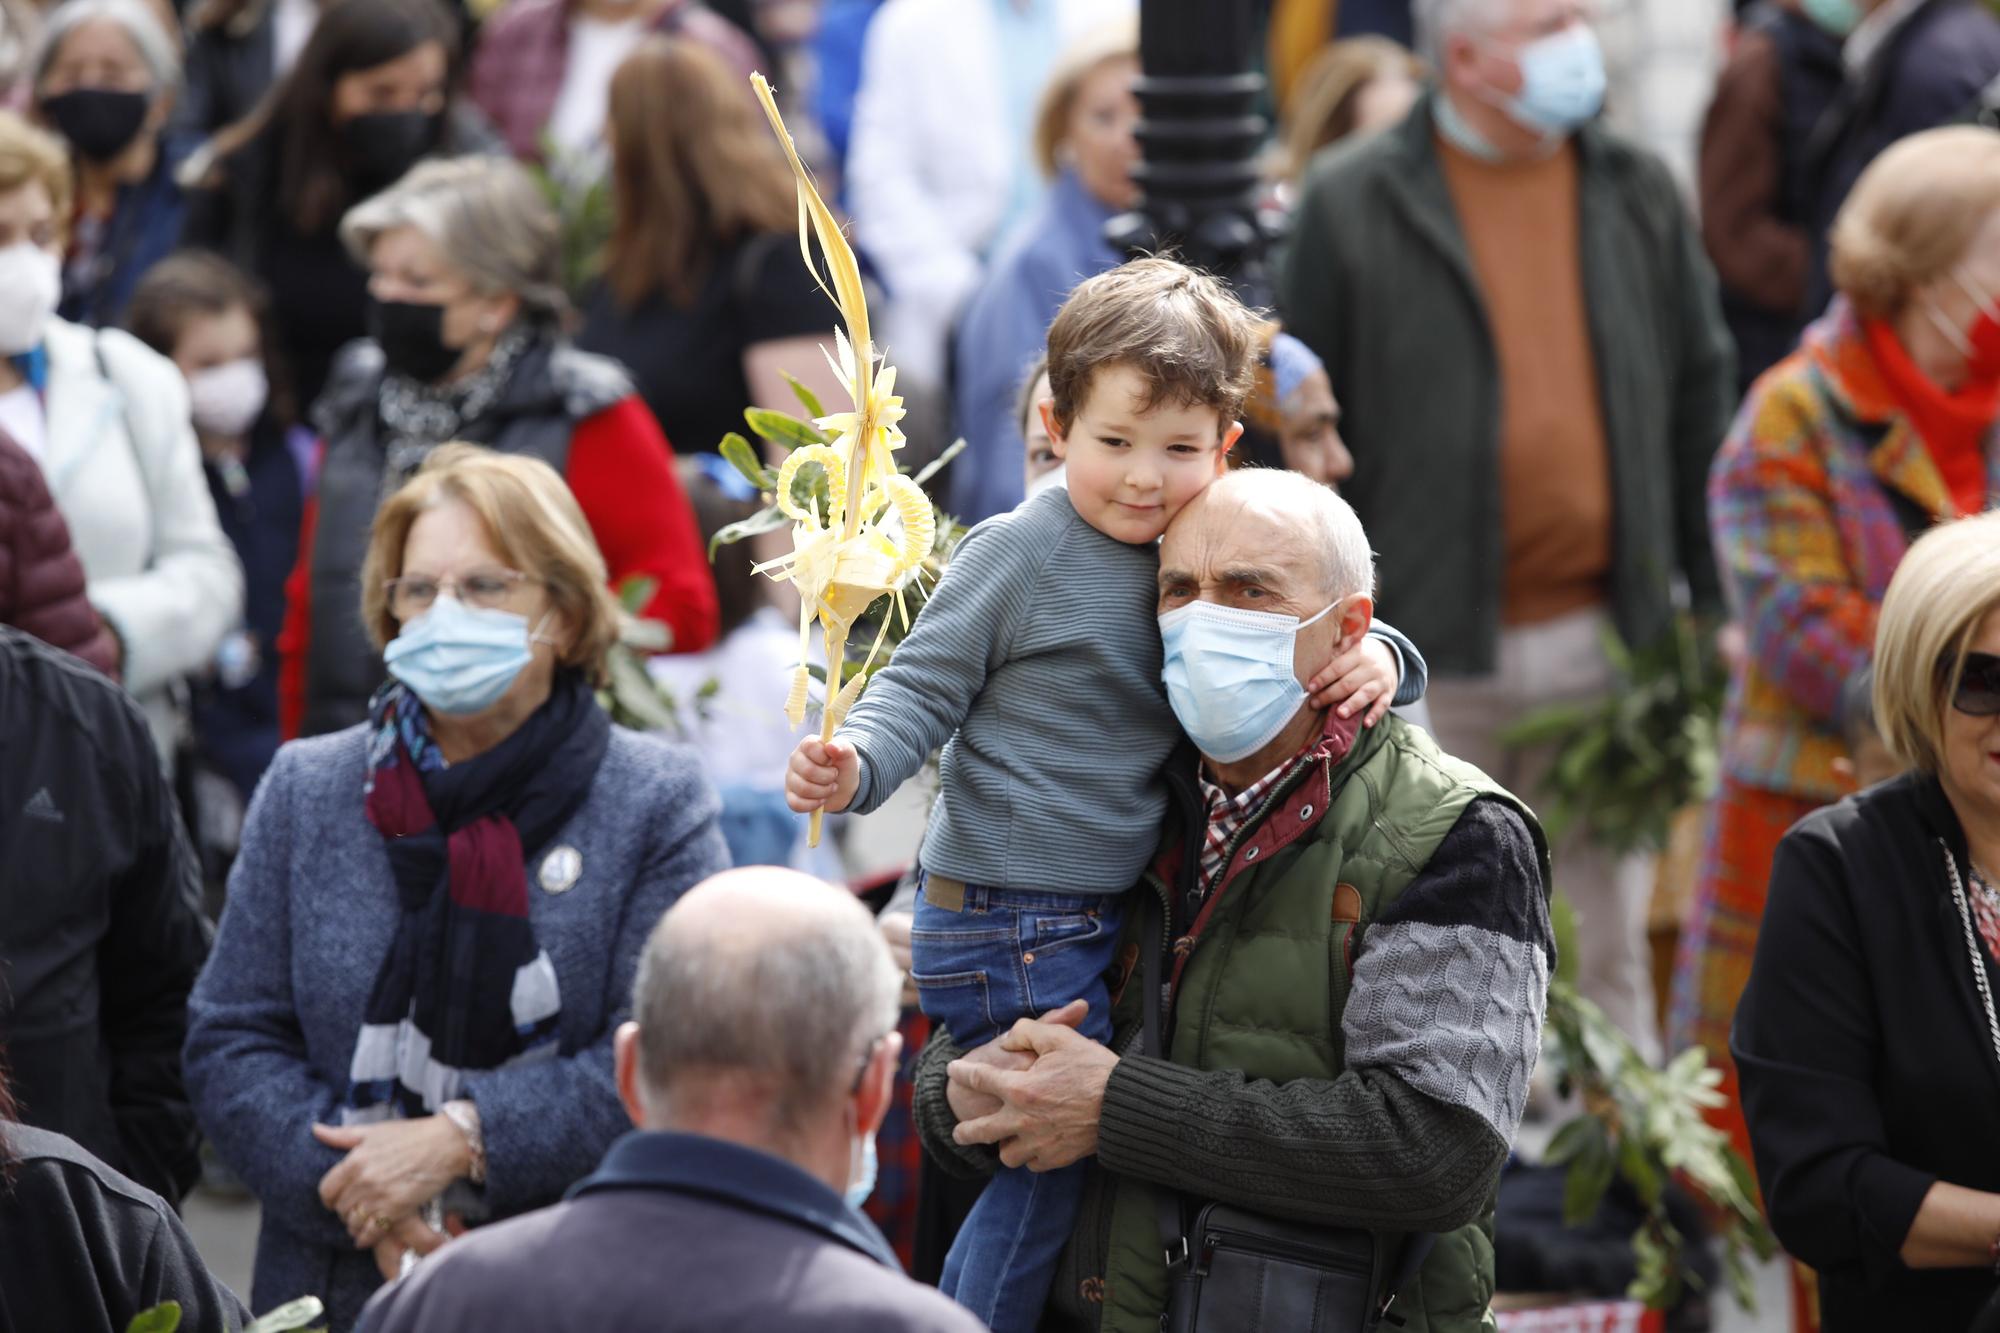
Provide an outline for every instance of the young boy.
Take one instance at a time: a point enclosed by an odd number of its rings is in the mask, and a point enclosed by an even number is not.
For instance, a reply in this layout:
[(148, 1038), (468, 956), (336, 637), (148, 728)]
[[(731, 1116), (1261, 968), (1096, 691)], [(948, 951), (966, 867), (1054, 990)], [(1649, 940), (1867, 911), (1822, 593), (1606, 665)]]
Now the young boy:
[[(1180, 509), (1225, 470), (1254, 359), (1254, 320), (1221, 283), (1167, 259), (1132, 262), (1082, 283), (1059, 312), (1048, 335), (1050, 398), (1040, 409), (1067, 481), (969, 532), (892, 664), (874, 678), (831, 743), (808, 738), (793, 752), (786, 788), (793, 810), (874, 809), (942, 743), (942, 786), (920, 854), (923, 884), (912, 935), (913, 973), (924, 1011), (968, 1049), (1078, 997), (1089, 1003), (1080, 1031), (1103, 1042), (1111, 1036), (1104, 974), (1113, 959), (1121, 900), (1156, 851), (1166, 807), (1162, 765), (1182, 736), (1161, 682), (1163, 654), (1156, 612), (1157, 540)], [(1052, 1172), (998, 1171), (949, 1252), (940, 1287), (1001, 1333), (1035, 1328), (1080, 1200), (1085, 1162)], [(1384, 711), (1398, 675), (1392, 651), (1377, 641), (1320, 673), (1351, 708)], [(1420, 695), (1421, 660), (1411, 652), (1410, 682)]]

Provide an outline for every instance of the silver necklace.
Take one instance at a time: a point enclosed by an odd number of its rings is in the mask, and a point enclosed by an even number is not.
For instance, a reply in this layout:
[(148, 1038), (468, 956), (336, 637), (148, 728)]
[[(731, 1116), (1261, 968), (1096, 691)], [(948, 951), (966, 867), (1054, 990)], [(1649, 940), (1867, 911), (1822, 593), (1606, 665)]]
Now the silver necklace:
[(1953, 897), (1960, 917), (1976, 988), (1980, 997), (1996, 1057), (2000, 1060), (2000, 1018), (1996, 1018), (1994, 1002), (1965, 890), (1954, 856), (1943, 840), (1939, 838), (1938, 845), (1943, 852), (1951, 883)]

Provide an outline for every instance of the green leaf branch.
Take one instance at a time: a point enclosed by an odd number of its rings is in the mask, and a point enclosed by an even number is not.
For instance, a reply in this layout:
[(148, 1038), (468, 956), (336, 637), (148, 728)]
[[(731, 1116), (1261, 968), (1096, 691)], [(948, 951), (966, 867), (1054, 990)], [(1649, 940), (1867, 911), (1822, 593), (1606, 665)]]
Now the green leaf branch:
[(1676, 1179), (1706, 1201), (1715, 1216), (1724, 1269), (1735, 1299), (1748, 1312), (1756, 1309), (1750, 1260), (1767, 1261), (1778, 1251), (1776, 1241), (1760, 1212), (1751, 1168), (1703, 1114), (1724, 1102), (1717, 1089), (1722, 1077), (1698, 1047), (1684, 1052), (1662, 1068), (1653, 1068), (1618, 1028), (1565, 977), (1552, 980), (1543, 1043), (1564, 1094), (1575, 1092), (1585, 1111), (1557, 1131), (1544, 1157), (1549, 1164), (1565, 1165), (1564, 1220), (1569, 1226), (1583, 1226), (1595, 1215), (1613, 1181), (1621, 1178), (1640, 1202), (1645, 1217), (1631, 1239), (1638, 1273), (1627, 1295), (1655, 1309), (1672, 1308), (1695, 1279), (1684, 1259), (1687, 1241), (1670, 1220), (1665, 1204), (1666, 1185)]

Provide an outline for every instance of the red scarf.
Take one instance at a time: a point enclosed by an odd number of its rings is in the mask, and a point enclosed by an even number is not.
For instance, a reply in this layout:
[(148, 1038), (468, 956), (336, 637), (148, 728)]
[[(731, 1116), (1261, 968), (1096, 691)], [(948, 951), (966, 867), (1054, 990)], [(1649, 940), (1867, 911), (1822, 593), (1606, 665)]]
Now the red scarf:
[(1864, 319), (1863, 331), (1890, 394), (1907, 417), (1941, 474), (1960, 515), (1978, 514), (1986, 509), (1988, 485), (1987, 442), (2000, 415), (2000, 380), (1970, 382), (1950, 394), (1930, 379), (1910, 358), (1893, 331), (1883, 320)]

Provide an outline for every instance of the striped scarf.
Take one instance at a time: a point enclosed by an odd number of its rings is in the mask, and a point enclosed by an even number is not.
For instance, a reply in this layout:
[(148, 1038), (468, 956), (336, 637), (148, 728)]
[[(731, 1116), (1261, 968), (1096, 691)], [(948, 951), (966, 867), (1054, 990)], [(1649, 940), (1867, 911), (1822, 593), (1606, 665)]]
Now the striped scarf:
[(341, 1122), (350, 1124), (426, 1115), (460, 1095), (466, 1073), (552, 1057), (557, 1053), (561, 997), (553, 964), (536, 941), (530, 920), (526, 864), (552, 840), (584, 800), (609, 743), (609, 721), (579, 677), (564, 672), (543, 707), (491, 751), (448, 766), (431, 738), (428, 718), (412, 692), (392, 681), (370, 703), (370, 769), (365, 798), (368, 818), (384, 839), (400, 902), (396, 936), (373, 985), (351, 1065)]

